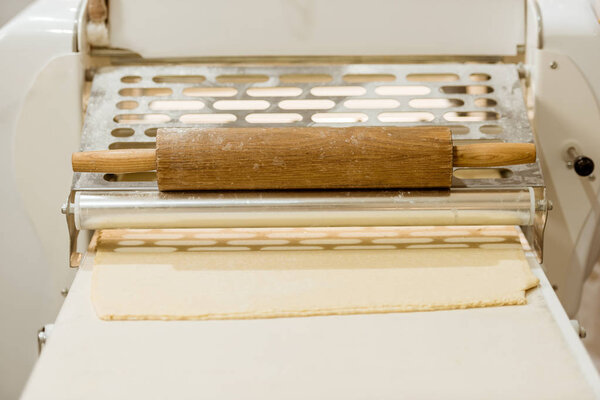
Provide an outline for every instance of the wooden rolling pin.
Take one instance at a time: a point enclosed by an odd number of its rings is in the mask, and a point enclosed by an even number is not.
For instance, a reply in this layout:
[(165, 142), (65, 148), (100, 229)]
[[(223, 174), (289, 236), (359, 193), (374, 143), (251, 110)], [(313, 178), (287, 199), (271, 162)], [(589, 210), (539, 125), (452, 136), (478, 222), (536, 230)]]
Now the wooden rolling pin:
[(450, 129), (445, 127), (383, 127), (352, 127), (340, 128), (318, 127), (242, 128), (221, 128), (189, 129), (167, 128), (158, 130), (156, 149), (112, 150), (74, 153), (72, 159), (73, 170), (77, 172), (125, 173), (157, 170), (158, 189), (167, 191), (178, 190), (288, 189), (397, 188), (446, 188), (451, 186), (453, 166), (470, 167), (491, 167), (535, 162), (536, 156), (534, 143), (490, 143), (453, 146)]

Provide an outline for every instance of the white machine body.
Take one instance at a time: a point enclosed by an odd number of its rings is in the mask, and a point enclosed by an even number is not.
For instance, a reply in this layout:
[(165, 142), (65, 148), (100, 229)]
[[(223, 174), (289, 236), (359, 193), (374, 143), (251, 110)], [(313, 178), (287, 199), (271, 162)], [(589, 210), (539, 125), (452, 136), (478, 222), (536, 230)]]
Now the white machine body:
[[(548, 216), (543, 267), (570, 317), (577, 313), (583, 284), (597, 260), (600, 252), (600, 179), (580, 177), (567, 167), (566, 150), (571, 146), (600, 164), (600, 3), (596, 0), (534, 0), (468, 0), (464, 1), (374, 0), (367, 5), (358, 1), (269, 0), (222, 2), (184, 0), (168, 4), (169, 12), (165, 14), (165, 3), (159, 0), (110, 0), (107, 29), (110, 49), (124, 49), (148, 59), (202, 59), (220, 57), (295, 56), (323, 60), (318, 57), (353, 56), (383, 63), (390, 57), (422, 58), (442, 62), (471, 57), (524, 57), (523, 72), (529, 85), (532, 119), (549, 195), (555, 206)], [(1, 210), (0, 316), (4, 322), (4, 339), (0, 345), (0, 398), (16, 398), (36, 358), (35, 334), (38, 329), (55, 318), (62, 302), (61, 291), (69, 287), (73, 272), (67, 268), (68, 240), (64, 218), (59, 211), (71, 184), (70, 153), (77, 150), (82, 121), (82, 93), (92, 44), (87, 42), (85, 0), (38, 0), (0, 30), (0, 70), (3, 92), (0, 109), (0, 183), (2, 187)]]

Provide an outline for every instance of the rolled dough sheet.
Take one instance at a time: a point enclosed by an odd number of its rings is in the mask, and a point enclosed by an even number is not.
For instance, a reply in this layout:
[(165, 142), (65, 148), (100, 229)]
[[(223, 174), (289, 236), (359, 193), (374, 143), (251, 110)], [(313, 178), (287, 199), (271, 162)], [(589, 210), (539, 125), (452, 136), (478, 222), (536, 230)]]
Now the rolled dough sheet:
[(342, 314), (421, 311), (526, 304), (525, 291), (537, 285), (538, 281), (530, 271), (515, 228), (385, 228), (350, 228), (163, 230), (122, 230), (102, 231), (98, 239), (92, 285), (92, 301), (99, 317), (106, 320), (139, 319), (216, 319), (285, 317)]

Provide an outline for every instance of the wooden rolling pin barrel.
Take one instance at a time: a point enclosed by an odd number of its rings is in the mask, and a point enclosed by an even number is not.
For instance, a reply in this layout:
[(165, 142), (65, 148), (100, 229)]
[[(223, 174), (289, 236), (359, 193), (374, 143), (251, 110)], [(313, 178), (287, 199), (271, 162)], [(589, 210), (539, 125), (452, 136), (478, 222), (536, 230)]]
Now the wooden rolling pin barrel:
[(445, 127), (374, 127), (337, 128), (323, 127), (236, 128), (220, 128), (190, 129), (168, 128), (158, 130), (156, 149), (111, 150), (74, 153), (72, 159), (73, 171), (79, 172), (127, 173), (157, 170), (158, 189), (165, 191), (188, 190), (288, 189), (447, 188), (451, 186), (453, 167), (492, 167), (536, 162), (535, 144), (529, 143), (494, 143), (470, 144), (453, 146), (450, 129)]

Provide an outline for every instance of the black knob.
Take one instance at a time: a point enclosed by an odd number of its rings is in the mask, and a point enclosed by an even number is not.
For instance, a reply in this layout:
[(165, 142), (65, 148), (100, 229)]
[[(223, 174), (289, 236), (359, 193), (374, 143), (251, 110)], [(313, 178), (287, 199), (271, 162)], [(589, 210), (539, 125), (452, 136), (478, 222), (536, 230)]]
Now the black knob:
[(583, 156), (579, 156), (574, 159), (573, 164), (574, 169), (576, 173), (580, 176), (584, 177), (588, 176), (592, 174), (594, 170), (594, 162), (590, 158)]

